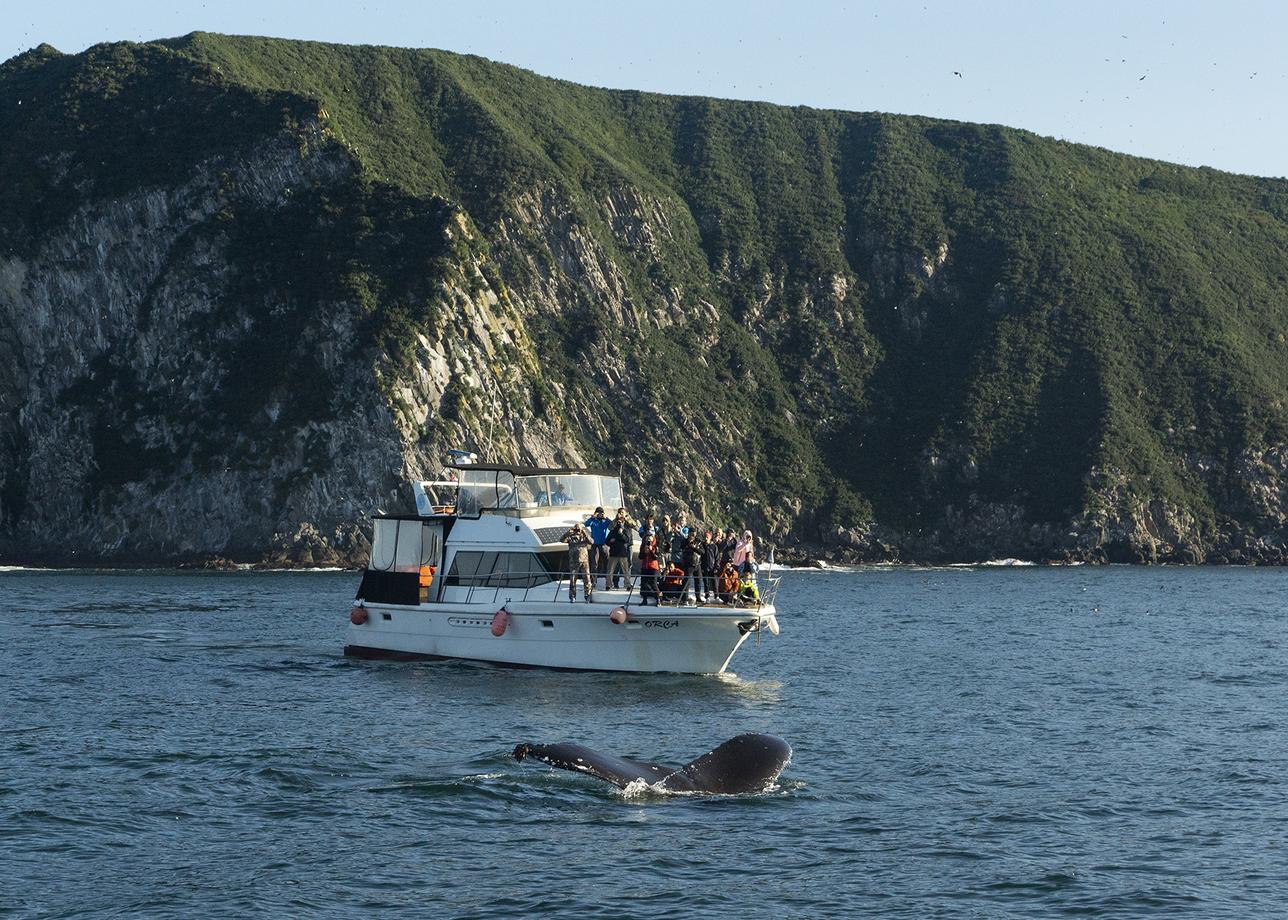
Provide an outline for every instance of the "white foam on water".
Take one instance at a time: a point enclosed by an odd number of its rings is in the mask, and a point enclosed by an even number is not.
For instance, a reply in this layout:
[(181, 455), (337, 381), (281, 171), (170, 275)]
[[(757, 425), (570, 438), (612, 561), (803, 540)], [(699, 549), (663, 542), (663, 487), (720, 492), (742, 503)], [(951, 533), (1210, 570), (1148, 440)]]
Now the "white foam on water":
[(661, 789), (650, 784), (646, 781), (642, 779), (633, 780), (620, 790), (620, 793), (623, 798), (638, 798), (653, 794), (667, 794), (667, 790)]
[(299, 573), (338, 572), (353, 571), (357, 571), (338, 566), (283, 568), (257, 569), (252, 565), (246, 564), (237, 566), (238, 571), (258, 571), (272, 573), (284, 573), (288, 574)]

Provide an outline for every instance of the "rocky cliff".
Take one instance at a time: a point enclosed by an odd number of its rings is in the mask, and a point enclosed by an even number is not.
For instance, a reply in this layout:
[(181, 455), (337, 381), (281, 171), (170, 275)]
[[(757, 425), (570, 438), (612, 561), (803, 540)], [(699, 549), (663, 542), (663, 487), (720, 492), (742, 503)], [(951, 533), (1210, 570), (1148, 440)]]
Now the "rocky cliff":
[(789, 554), (855, 559), (973, 560), (1002, 556), (1120, 561), (1282, 561), (1287, 532), (1288, 184), (1135, 159), (996, 127), (589, 89), (445, 52), (346, 47), (198, 34), (163, 43), (103, 45), (70, 57), (42, 45), (0, 69), (0, 559), (7, 561), (142, 563), (225, 559), (320, 564), (362, 561), (368, 513), (405, 504), (405, 480), (435, 474), (448, 447), (468, 447), (496, 460), (620, 468), (633, 504), (686, 509), (704, 521), (751, 524)]

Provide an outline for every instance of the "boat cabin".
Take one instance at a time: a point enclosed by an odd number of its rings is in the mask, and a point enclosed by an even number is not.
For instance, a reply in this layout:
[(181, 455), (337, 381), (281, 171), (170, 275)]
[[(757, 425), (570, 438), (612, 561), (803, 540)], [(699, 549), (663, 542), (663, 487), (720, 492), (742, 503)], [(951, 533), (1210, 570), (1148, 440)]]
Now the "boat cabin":
[(414, 515), (381, 514), (374, 517), (371, 557), (358, 592), (358, 598), (395, 604), (493, 602), (549, 584), (553, 589), (566, 568), (566, 545), (558, 540), (569, 527), (602, 506), (610, 516), (623, 504), (619, 477), (601, 470), (464, 464), (450, 467), (445, 479), (413, 483), (418, 512)]

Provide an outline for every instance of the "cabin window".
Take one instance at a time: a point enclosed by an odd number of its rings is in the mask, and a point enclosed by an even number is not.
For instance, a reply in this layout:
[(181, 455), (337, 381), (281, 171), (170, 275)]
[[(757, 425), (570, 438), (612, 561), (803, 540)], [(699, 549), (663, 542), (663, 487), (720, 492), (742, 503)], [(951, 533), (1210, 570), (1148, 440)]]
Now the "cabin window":
[(445, 581), (445, 586), (514, 587), (533, 587), (555, 581), (550, 565), (554, 561), (545, 557), (562, 554), (543, 554), (527, 552), (499, 552), (459, 551), (454, 554), (452, 563)]
[(388, 519), (376, 519), (374, 523), (370, 568), (381, 571), (416, 572), (421, 564), (422, 544), (422, 526), (419, 521)]
[(460, 478), (457, 494), (457, 515), (463, 517), (478, 516), (482, 511), (489, 510), (514, 508), (516, 503), (514, 475), (508, 471), (486, 470), (467, 470), (460, 470)]

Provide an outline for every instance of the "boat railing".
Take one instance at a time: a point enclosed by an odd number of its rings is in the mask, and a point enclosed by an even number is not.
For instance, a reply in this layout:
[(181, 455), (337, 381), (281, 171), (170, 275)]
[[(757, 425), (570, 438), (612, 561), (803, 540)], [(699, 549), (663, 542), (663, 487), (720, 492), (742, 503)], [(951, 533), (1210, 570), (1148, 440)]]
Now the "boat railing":
[[(479, 573), (472, 574), (469, 585), (447, 584), (446, 588), (468, 588), (465, 603), (484, 602), (482, 595), (504, 590), (509, 593), (508, 601), (559, 601), (584, 578), (581, 572), (543, 570), (528, 573), (495, 571), (486, 575)], [(782, 575), (773, 574), (773, 570), (753, 571), (753, 580), (758, 591), (755, 599), (743, 599), (737, 591), (729, 603), (720, 602), (719, 607), (754, 610), (774, 605)], [(627, 594), (624, 600), (617, 599), (622, 606), (642, 605), (643, 595), (639, 592), (643, 576), (638, 572), (623, 574), (618, 572), (616, 578), (624, 582)], [(694, 591), (693, 577), (686, 575), (680, 586), (679, 597), (680, 601)], [(599, 590), (605, 583), (605, 573), (591, 573), (592, 592)], [(516, 580), (537, 578), (548, 579), (534, 585), (514, 584)], [(671, 600), (663, 589), (663, 601)], [(656, 577), (660, 585), (663, 576)], [(621, 588), (606, 588), (617, 592)]]

